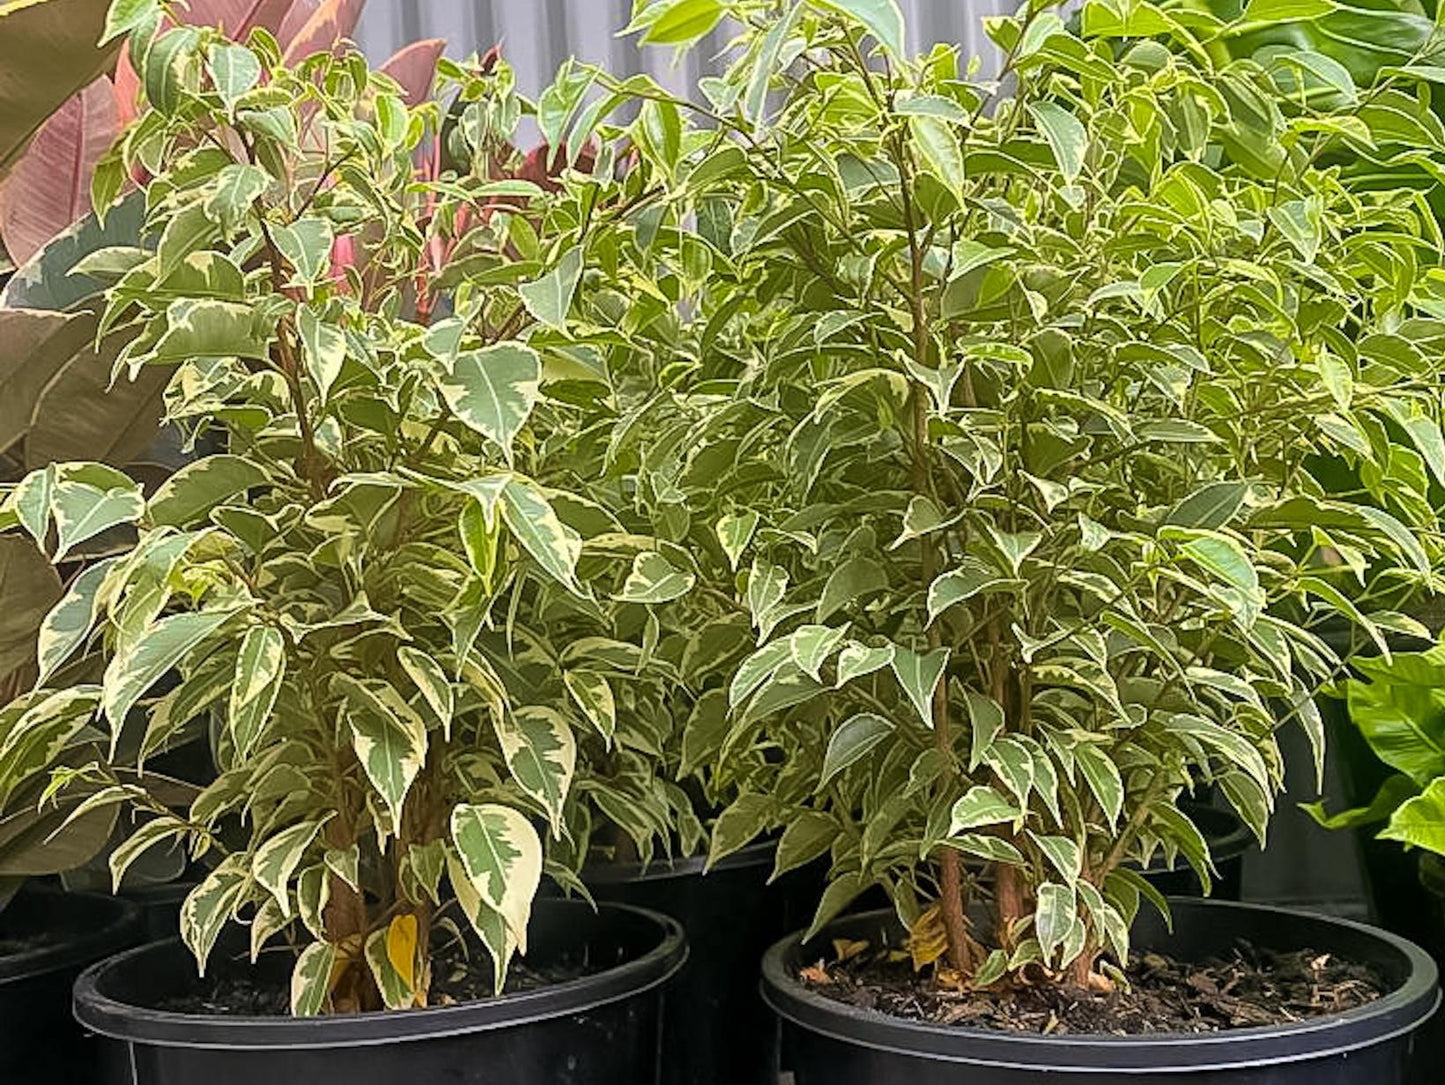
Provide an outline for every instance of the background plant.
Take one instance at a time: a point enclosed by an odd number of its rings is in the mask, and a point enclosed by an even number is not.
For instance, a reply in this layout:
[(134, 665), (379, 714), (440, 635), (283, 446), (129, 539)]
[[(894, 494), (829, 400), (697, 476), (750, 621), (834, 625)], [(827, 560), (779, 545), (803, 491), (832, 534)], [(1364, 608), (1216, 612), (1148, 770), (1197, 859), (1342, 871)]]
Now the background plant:
[[(632, 620), (658, 595), (655, 564), (614, 545), (621, 524), (586, 492), (573, 442), (586, 424), (559, 389), (573, 364), (556, 338), (579, 286), (581, 252), (557, 250), (552, 219), (566, 210), (537, 184), (506, 177), (521, 165), (510, 138), (524, 109), (504, 64), (444, 65), (442, 100), (408, 108), (398, 85), (354, 55), (317, 55), (291, 67), (263, 29), (242, 46), (211, 30), (160, 29), (139, 68), (153, 103), (123, 140), (122, 167), (146, 167), (144, 246), (102, 249), (85, 270), (111, 276), (98, 335), (120, 337), (117, 380), (169, 366), (165, 416), (192, 440), (219, 438), (225, 449), (188, 464), (151, 494), (113, 467), (70, 461), (33, 472), (11, 491), (0, 516), (58, 563), (105, 530), (136, 528), (135, 545), (79, 574), (41, 628), (38, 687), (0, 712), (0, 809), (57, 816), (65, 825), (44, 846), (64, 846), (88, 822), (124, 817), (133, 834), (110, 858), (116, 880), (146, 851), (182, 846), (213, 869), (182, 905), (182, 935), (202, 966), (232, 919), (249, 923), (253, 955), (283, 933), (298, 950), (291, 995), (295, 1013), (426, 1003), (433, 932), (458, 908), (492, 954), (499, 986), (512, 953), (525, 949), (528, 912), (544, 868), (574, 886), (576, 808), (633, 707), (663, 700), (654, 643)], [(220, 775), (191, 800), (145, 769), (156, 753), (199, 735), (211, 743)], [(150, 34), (156, 7), (116, 4), (110, 32)], [(413, 155), (437, 134), (451, 152), (419, 177)], [(37, 843), (35, 833), (0, 844), (0, 862)]]
[[(1104, 951), (1121, 961), (1144, 885), (1133, 865), (1183, 856), (1209, 881), (1208, 846), (1174, 801), (1202, 781), (1215, 784), (1262, 839), (1282, 774), (1275, 729), (1298, 719), (1320, 754), (1324, 735), (1311, 693), (1339, 662), (1311, 629), (1340, 614), (1382, 640), (1384, 628), (1415, 627), (1391, 609), (1404, 594), (1432, 585), (1438, 538), (1429, 487), (1441, 478), (1436, 303), (1440, 236), (1418, 192), (1351, 185), (1329, 155), (1422, 155), (1435, 122), (1404, 72), (1357, 94), (1350, 79), (1305, 94), (1306, 61), (1216, 58), (1207, 26), (1155, 5), (1086, 4), (1078, 31), (1039, 5), (992, 26), (1017, 91), (969, 81), (948, 48), (910, 59), (893, 4), (818, 3), (653, 3), (639, 17), (655, 41), (684, 43), (729, 15), (740, 25), (737, 63), (700, 104), (659, 101), (684, 124), (672, 170), (714, 268), (696, 320), (680, 330), (678, 373), (658, 398), (692, 426), (677, 478), (706, 463), (705, 484), (687, 488), (695, 553), (727, 556), (704, 571), (704, 584), (735, 584), (759, 645), (733, 675), (724, 712), (696, 722), (718, 772), (742, 789), (713, 830), (713, 859), (781, 826), (780, 870), (828, 854), (833, 870), (813, 931), (869, 885), (882, 884), (907, 925), (919, 965), (942, 957), (964, 981), (985, 985), (1032, 965), (1085, 982)], [(1315, 455), (1343, 456), (1362, 473), (1360, 492), (1330, 494), (1310, 472)], [(974, 896), (993, 899), (981, 928), (967, 914)], [(978, 884), (965, 860), (988, 867), (991, 885)]]

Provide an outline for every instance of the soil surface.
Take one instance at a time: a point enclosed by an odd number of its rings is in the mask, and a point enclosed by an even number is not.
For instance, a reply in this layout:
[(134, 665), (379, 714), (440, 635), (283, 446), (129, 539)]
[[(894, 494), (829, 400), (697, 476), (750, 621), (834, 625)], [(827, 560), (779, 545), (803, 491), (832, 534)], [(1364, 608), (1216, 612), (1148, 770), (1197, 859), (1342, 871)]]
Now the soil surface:
[(843, 962), (817, 962), (800, 970), (798, 979), (819, 993), (851, 1005), (906, 1019), (1019, 1032), (1133, 1035), (1164, 1032), (1197, 1033), (1288, 1023), (1346, 1010), (1381, 998), (1388, 984), (1370, 967), (1314, 951), (1272, 952), (1241, 942), (1227, 955), (1190, 963), (1153, 953), (1137, 953), (1126, 972), (1128, 983), (1105, 992), (1047, 983), (1018, 983), (981, 990), (951, 988), (928, 973), (915, 973), (909, 960), (889, 951), (869, 948)]
[[(289, 988), (283, 975), (262, 976), (243, 960), (238, 963), (214, 961), (213, 975), (201, 980), (193, 990), (157, 1002), (156, 1008), (164, 1011), (215, 1016), (289, 1016)], [(455, 942), (433, 956), (430, 1006), (443, 1006), (493, 998), (493, 966), (485, 951), (473, 948), (469, 953)], [(514, 994), (567, 982), (600, 972), (610, 965), (570, 960), (533, 966), (515, 957), (509, 968), (504, 994)]]

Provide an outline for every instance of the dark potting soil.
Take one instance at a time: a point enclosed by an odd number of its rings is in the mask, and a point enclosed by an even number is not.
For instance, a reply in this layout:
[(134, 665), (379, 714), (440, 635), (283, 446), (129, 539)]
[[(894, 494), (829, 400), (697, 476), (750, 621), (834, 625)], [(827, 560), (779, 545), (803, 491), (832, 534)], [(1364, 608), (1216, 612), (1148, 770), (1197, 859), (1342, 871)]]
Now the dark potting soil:
[(1127, 981), (1106, 992), (1048, 983), (1015, 983), (982, 990), (952, 988), (928, 973), (915, 973), (907, 956), (870, 947), (840, 963), (819, 962), (799, 970), (799, 979), (817, 992), (844, 1003), (906, 1019), (1019, 1032), (1132, 1035), (1163, 1032), (1204, 1033), (1236, 1028), (1276, 1025), (1339, 1012), (1379, 999), (1387, 988), (1384, 979), (1370, 967), (1314, 951), (1275, 952), (1240, 942), (1229, 955), (1186, 963), (1155, 953), (1138, 953), (1126, 971)]
[[(159, 1001), (155, 1008), (170, 1012), (218, 1016), (289, 1016), (289, 991), (283, 979), (258, 975), (241, 961), (239, 966), (217, 968), (215, 977), (202, 980), (194, 990)], [(470, 954), (455, 941), (433, 956), (429, 1005), (444, 1006), (493, 998), (493, 969), (491, 959), (481, 950), (472, 949)], [(573, 960), (535, 966), (515, 957), (508, 971), (504, 994), (515, 994), (575, 980), (605, 970), (606, 965)]]

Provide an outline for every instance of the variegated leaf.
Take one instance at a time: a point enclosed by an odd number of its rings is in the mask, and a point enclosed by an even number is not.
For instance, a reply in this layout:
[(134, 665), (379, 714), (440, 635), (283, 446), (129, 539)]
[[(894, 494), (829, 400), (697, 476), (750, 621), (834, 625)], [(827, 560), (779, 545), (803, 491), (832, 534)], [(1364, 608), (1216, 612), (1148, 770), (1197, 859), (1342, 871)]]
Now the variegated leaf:
[(180, 929), (182, 940), (195, 956), (200, 974), (204, 974), (211, 950), (223, 926), (231, 920), (252, 884), (247, 855), (239, 853), (229, 855), (198, 885), (188, 894), (181, 906)]
[(594, 672), (569, 670), (563, 673), (563, 680), (569, 694), (588, 720), (610, 746), (616, 728), (616, 708), (614, 696), (610, 685), (605, 677)]
[(442, 667), (431, 655), (410, 646), (402, 646), (398, 652), (398, 660), (417, 687), (426, 703), (443, 729), (446, 737), (450, 738), (455, 699), (451, 683)]
[(35, 687), (42, 687), (89, 637), (97, 614), (97, 597), (101, 583), (116, 559), (108, 559), (87, 567), (75, 580), (62, 598), (44, 618), (40, 626), (37, 644), (39, 672)]
[(555, 711), (543, 706), (524, 706), (494, 718), (495, 729), (511, 775), (520, 787), (547, 810), (554, 833), (561, 834), (562, 808), (572, 781), (576, 759), (575, 739), (566, 720)]
[(291, 912), (290, 880), (328, 817), (322, 819), (305, 821), (289, 827), (270, 837), (255, 850), (252, 862), (252, 875), (258, 884), (271, 893), (289, 919)]
[(398, 698), (386, 701), (369, 687), (346, 675), (339, 675), (333, 680), (347, 699), (347, 717), (352, 730), (354, 750), (366, 774), (384, 801), (391, 817), (391, 831), (399, 833), (402, 805), (411, 786), (425, 761), (428, 742), (426, 728), (422, 719)]
[(387, 1009), (398, 1010), (410, 1008), (417, 1000), (414, 986), (415, 956), (417, 941), (417, 920), (414, 914), (397, 915), (386, 928), (375, 931), (367, 938), (364, 951), (366, 961)]
[(510, 961), (519, 946), (502, 914), (486, 903), (458, 856), (449, 851), (446, 855), (446, 863), (449, 879), (458, 903), (473, 929), (486, 947), (494, 962), (494, 994), (501, 995)]
[(482, 903), (502, 916), (511, 937), (524, 954), (532, 901), (539, 885), (542, 869), (542, 844), (532, 824), (521, 812), (504, 805), (490, 803), (477, 805), (463, 804), (454, 808), (451, 818), (451, 837), (467, 881), (475, 890)]
[(452, 358), (438, 387), (451, 409), (462, 422), (500, 446), (509, 464), (512, 459), (512, 445), (540, 396), (541, 362), (534, 350), (518, 343), (504, 343), (479, 350), (463, 351)]
[(246, 632), (236, 663), (235, 674), (230, 692), (227, 717), (231, 737), (238, 757), (245, 758), (259, 739), (273, 710), (285, 673), (286, 662), (284, 633), (274, 627), (257, 625)]
[(290, 1003), (293, 1016), (300, 1017), (314, 1016), (323, 1012), (328, 1005), (332, 986), (333, 975), (339, 962), (339, 954), (336, 946), (323, 940), (308, 944), (297, 959), (293, 969), (290, 990)]

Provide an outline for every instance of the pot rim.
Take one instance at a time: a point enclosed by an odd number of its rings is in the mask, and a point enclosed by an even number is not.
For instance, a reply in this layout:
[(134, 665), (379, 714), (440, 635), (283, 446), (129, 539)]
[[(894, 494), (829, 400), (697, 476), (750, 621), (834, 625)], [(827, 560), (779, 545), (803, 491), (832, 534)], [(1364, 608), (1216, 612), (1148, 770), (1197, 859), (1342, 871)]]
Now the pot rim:
[[(1221, 914), (1206, 920), (1212, 925), (1223, 921), (1227, 910), (1280, 916), (1346, 929), (1386, 944), (1409, 963), (1405, 982), (1375, 1001), (1353, 1009), (1304, 1021), (1203, 1033), (1156, 1033), (1139, 1035), (1079, 1034), (1052, 1036), (914, 1021), (844, 1004), (809, 989), (795, 978), (787, 962), (801, 947), (801, 931), (776, 942), (763, 957), (763, 998), (780, 1017), (799, 1027), (851, 1045), (918, 1058), (1000, 1068), (1062, 1073), (1160, 1073), (1247, 1068), (1316, 1059), (1378, 1044), (1415, 1030), (1434, 1014), (1441, 1001), (1436, 963), (1425, 951), (1394, 934), (1350, 920), (1272, 906), (1183, 897), (1169, 897), (1173, 913), (1207, 908)], [(892, 921), (887, 909), (843, 918), (832, 923)]]
[[(275, 1016), (207, 1015), (158, 1010), (129, 1003), (102, 993), (100, 986), (107, 972), (128, 961), (180, 949), (180, 938), (166, 939), (119, 954), (89, 968), (76, 981), (73, 1000), (74, 1017), (89, 1030), (121, 1041), (175, 1048), (263, 1050), (321, 1049), (377, 1045), (442, 1038), (521, 1026), (588, 1011), (645, 993), (668, 981), (686, 963), (688, 948), (682, 926), (668, 916), (629, 905), (600, 903), (596, 912), (625, 913), (652, 923), (658, 929), (658, 944), (638, 958), (589, 976), (497, 998), (441, 1007), (299, 1018)], [(593, 910), (582, 901), (538, 900), (533, 907)]]
[(65, 898), (93, 908), (99, 925), (90, 925), (62, 941), (14, 954), (0, 955), (0, 985), (10, 984), (81, 965), (88, 965), (138, 940), (143, 920), (141, 909), (131, 902), (97, 893), (71, 892), (48, 886), (26, 886), (21, 892), (24, 897)]

